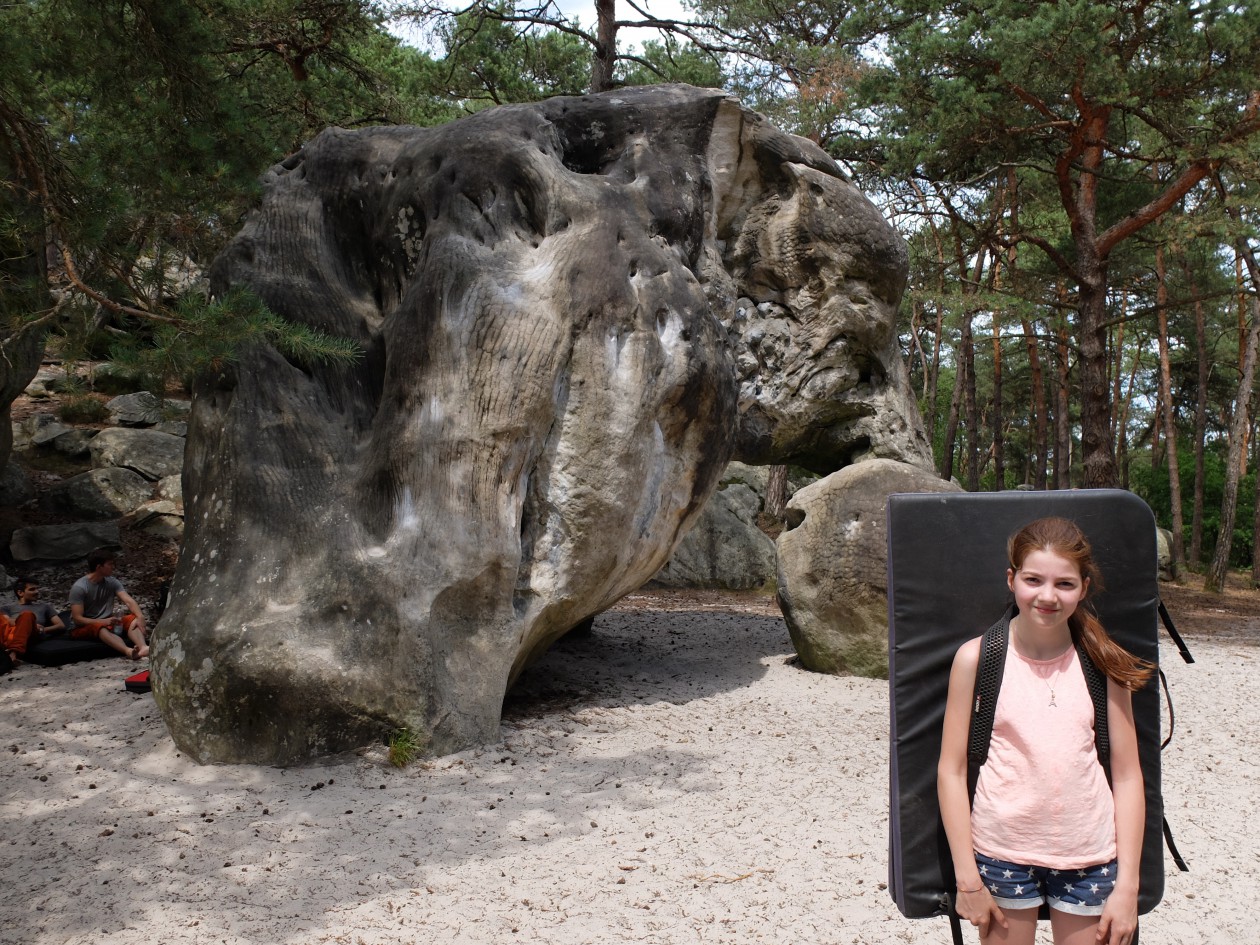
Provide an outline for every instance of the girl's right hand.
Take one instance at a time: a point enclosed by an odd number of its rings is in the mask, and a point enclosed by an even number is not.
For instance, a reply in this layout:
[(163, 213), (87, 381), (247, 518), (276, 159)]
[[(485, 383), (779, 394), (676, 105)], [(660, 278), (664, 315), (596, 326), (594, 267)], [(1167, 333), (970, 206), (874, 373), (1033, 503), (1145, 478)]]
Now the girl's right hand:
[(989, 889), (982, 885), (979, 890), (969, 891), (958, 890), (956, 906), (956, 910), (960, 918), (971, 923), (977, 930), (982, 941), (986, 936), (991, 923), (995, 923), (1004, 929), (1008, 928), (1008, 923), (1001, 909), (993, 899)]

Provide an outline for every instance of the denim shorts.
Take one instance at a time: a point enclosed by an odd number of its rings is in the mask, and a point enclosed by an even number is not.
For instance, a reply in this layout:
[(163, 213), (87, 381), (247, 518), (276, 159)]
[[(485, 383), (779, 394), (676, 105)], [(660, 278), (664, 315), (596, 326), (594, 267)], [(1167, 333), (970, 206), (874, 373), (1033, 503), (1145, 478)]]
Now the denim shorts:
[(1044, 867), (1019, 865), (992, 858), (976, 852), (976, 862), (983, 882), (990, 891), (996, 903), (1004, 909), (1032, 908), (1044, 903), (1059, 911), (1079, 915), (1101, 915), (1107, 898), (1114, 888), (1117, 871), (1117, 861), (1074, 869), (1052, 869)]

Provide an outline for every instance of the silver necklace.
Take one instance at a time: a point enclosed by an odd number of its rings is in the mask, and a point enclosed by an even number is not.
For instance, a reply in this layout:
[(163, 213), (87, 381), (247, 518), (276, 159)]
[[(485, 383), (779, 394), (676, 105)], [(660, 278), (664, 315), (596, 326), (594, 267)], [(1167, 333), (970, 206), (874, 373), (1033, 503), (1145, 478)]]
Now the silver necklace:
[(1043, 682), (1047, 685), (1050, 695), (1049, 707), (1057, 707), (1055, 688), (1054, 683), (1061, 671), (1060, 669), (1056, 669), (1052, 676), (1048, 679), (1041, 677)]

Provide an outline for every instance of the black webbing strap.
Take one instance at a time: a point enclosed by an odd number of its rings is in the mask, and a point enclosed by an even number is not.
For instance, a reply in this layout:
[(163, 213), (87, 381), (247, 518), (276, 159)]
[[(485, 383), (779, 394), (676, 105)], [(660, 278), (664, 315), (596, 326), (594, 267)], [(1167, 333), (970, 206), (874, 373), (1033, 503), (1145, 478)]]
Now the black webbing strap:
[(1088, 655), (1083, 646), (1078, 643), (1076, 647), (1079, 661), (1083, 672), (1094, 709), (1095, 746), (1098, 758), (1110, 787), (1112, 782), (1110, 762), (1110, 748), (1108, 722), (1107, 678)]
[(983, 634), (974, 687), (967, 751), (968, 759), (968, 785), (969, 799), (974, 797), (979, 771), (987, 760), (997, 701), (1003, 677), (1010, 620), (1014, 614), (1014, 606), (1010, 605), (999, 620)]
[[(1169, 613), (1161, 600), (1158, 604), (1159, 615), (1166, 631), (1177, 647), (1184, 662), (1192, 665), (1195, 661), (1183, 639), (1177, 631)], [(1167, 848), (1179, 870), (1185, 872), (1189, 872), (1189, 867), (1177, 849), (1166, 814), (1162, 819), (1162, 829)], [(1169, 725), (1168, 734), (1161, 743), (1161, 752), (1171, 741), (1175, 728), (1175, 716), (1171, 696), (1166, 677), (1161, 668), (1159, 676), (1164, 695), (1168, 713)]]
[(1161, 599), (1158, 603), (1158, 612), (1162, 622), (1171, 639), (1177, 647), (1184, 661), (1188, 664), (1193, 664), (1195, 661), (1183, 639), (1177, 631), (1169, 614)]

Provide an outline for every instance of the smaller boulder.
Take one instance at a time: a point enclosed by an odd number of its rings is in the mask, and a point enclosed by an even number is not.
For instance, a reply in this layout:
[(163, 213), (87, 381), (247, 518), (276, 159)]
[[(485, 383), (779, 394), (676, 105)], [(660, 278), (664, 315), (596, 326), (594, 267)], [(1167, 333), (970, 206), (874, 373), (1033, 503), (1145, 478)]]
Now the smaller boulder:
[(780, 606), (802, 666), (819, 672), (887, 678), (888, 664), (886, 501), (889, 494), (912, 492), (960, 492), (961, 488), (919, 467), (884, 459), (873, 459), (851, 465), (799, 491), (788, 503), (788, 526), (777, 540)]
[(96, 431), (73, 428), (53, 440), (52, 445), (54, 449), (70, 458), (78, 458), (87, 457), (90, 453), (90, 442), (96, 434)]
[(186, 438), (188, 426), (186, 421), (169, 420), (156, 424), (151, 428), (155, 431), (177, 436)]
[(38, 370), (35, 376), (27, 386), (24, 393), (33, 399), (44, 399), (49, 397), (52, 391), (56, 390), (59, 382), (64, 378), (64, 372), (57, 368), (42, 366)]
[(152, 481), (181, 473), (185, 440), (174, 435), (148, 430), (117, 427), (103, 430), (92, 439), (90, 447), (93, 466), (99, 468), (117, 466), (129, 468)]
[[(60, 432), (64, 432), (69, 429), (61, 424), (52, 413), (33, 413), (20, 422), (12, 424), (13, 438), (13, 450), (22, 451), (31, 448), (35, 437), (41, 434), (45, 428), (54, 425), (60, 428)], [(50, 442), (59, 434), (55, 434), (51, 437), (41, 436), (40, 442)]]
[(90, 520), (109, 520), (128, 514), (149, 500), (152, 494), (152, 484), (128, 468), (109, 467), (91, 470), (58, 483), (44, 496), (44, 505), (47, 510), (72, 517)]
[(172, 475), (163, 478), (158, 482), (157, 491), (159, 498), (172, 501), (182, 510), (183, 503), (182, 486), (182, 475)]
[(68, 433), (72, 432), (72, 428), (65, 425), (53, 419), (51, 422), (41, 423), (31, 435), (29, 441), (31, 446), (36, 447), (50, 446), (60, 437)]
[(156, 500), (145, 504), (136, 510), (133, 520), (134, 527), (149, 534), (178, 540), (182, 537), (184, 521), (179, 507), (171, 500)]
[(162, 403), (155, 395), (148, 391), (140, 391), (117, 396), (108, 401), (106, 405), (111, 415), (111, 422), (124, 427), (150, 427), (162, 421)]
[(93, 390), (106, 394), (124, 394), (138, 392), (146, 389), (153, 382), (150, 377), (132, 368), (109, 362), (95, 365), (91, 373), (90, 379)]
[(10, 460), (0, 475), (0, 506), (19, 506), (31, 500), (35, 495), (34, 490), (24, 470), (15, 462)]
[(1166, 581), (1176, 580), (1173, 556), (1173, 535), (1171, 531), (1161, 527), (1157, 527), (1156, 532), (1157, 562), (1159, 580)]
[(116, 524), (81, 523), (77, 524), (40, 526), (14, 530), (9, 551), (16, 562), (41, 561), (70, 561), (85, 558), (89, 552), (98, 547), (121, 547), (120, 532)]

